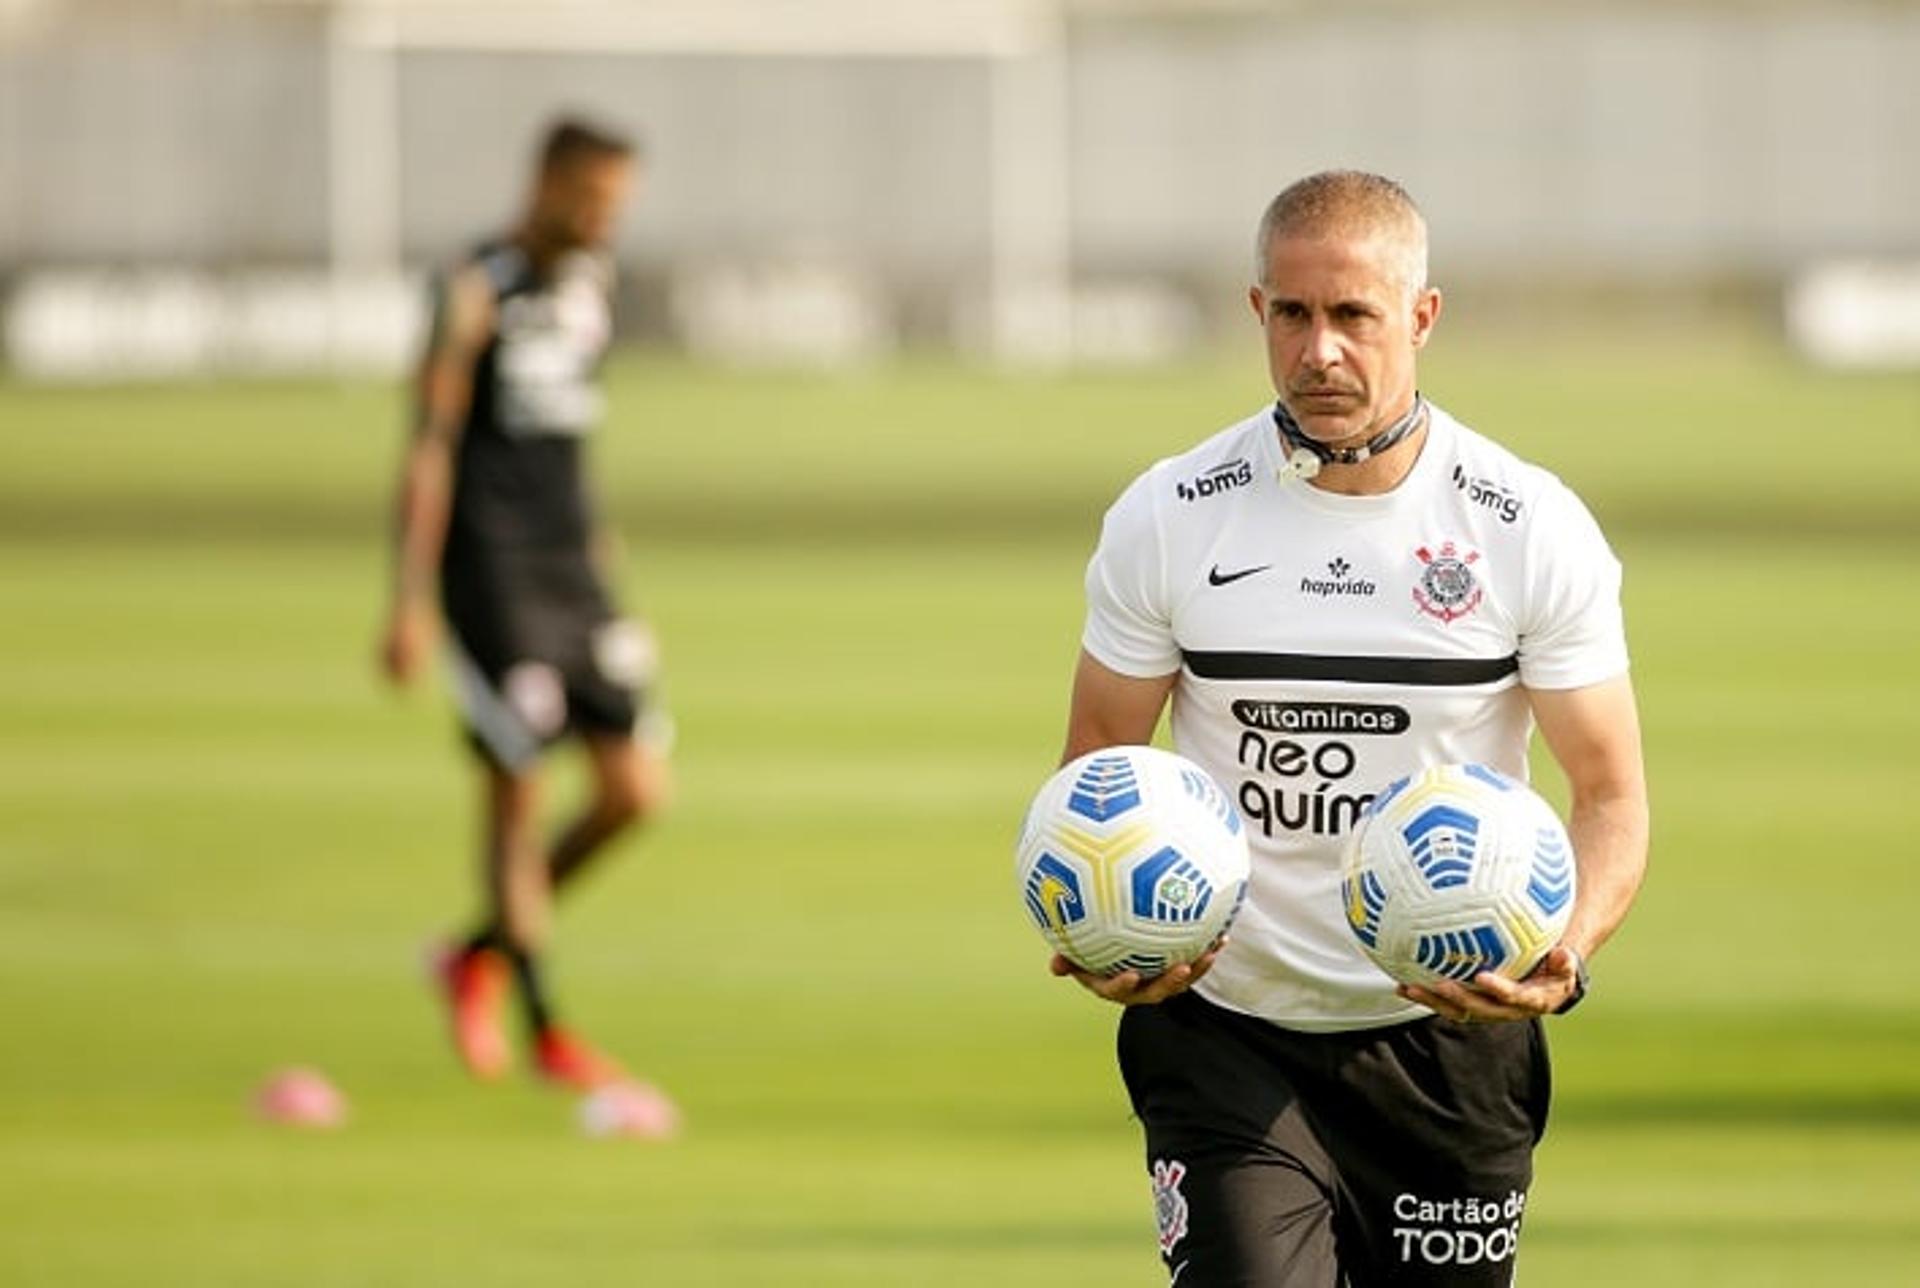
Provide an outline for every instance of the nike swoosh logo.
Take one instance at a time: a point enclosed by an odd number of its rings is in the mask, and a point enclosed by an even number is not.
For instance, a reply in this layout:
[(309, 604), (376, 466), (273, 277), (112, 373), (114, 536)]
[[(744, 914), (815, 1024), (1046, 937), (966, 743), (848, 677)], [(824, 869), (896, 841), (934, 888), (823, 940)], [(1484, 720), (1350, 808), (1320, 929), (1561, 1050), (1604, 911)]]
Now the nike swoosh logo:
[(1175, 1268), (1169, 1281), (1169, 1288), (1173, 1288), (1181, 1277), (1188, 1265), (1190, 1261), (1183, 1261)]
[(1208, 576), (1208, 584), (1217, 588), (1270, 569), (1271, 565), (1260, 565), (1223, 574), (1217, 564), (1210, 569)]

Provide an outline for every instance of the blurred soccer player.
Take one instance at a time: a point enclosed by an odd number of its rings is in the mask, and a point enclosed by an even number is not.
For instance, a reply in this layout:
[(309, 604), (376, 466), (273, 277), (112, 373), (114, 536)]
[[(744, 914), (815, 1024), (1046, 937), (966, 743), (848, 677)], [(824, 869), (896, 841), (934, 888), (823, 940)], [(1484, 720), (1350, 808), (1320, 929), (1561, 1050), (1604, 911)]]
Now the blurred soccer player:
[[(552, 892), (579, 874), (612, 838), (659, 808), (666, 786), (665, 750), (651, 734), (646, 687), (652, 664), (652, 640), (637, 623), (619, 617), (596, 563), (596, 529), (584, 482), (583, 441), (602, 413), (596, 371), (608, 340), (611, 266), (606, 248), (636, 175), (635, 149), (627, 140), (580, 121), (562, 121), (546, 136), (523, 217), (507, 236), (485, 243), (444, 277), (437, 291), (434, 327), (418, 374), (417, 415), (402, 467), (391, 609), (381, 646), (383, 670), (402, 685), (420, 672), (433, 640), (435, 591), (450, 635), (447, 649), (467, 733), (482, 765), (484, 916), (446, 955), (441, 972), (459, 1054), (474, 1075), (497, 1078), (510, 1062), (502, 1015), (509, 985), (518, 986), (540, 1073), (561, 1084), (589, 1087), (620, 1076), (619, 1066), (558, 1023), (541, 974)], [(591, 769), (592, 799), (549, 844), (538, 831), (542, 751), (566, 734), (579, 738)]]

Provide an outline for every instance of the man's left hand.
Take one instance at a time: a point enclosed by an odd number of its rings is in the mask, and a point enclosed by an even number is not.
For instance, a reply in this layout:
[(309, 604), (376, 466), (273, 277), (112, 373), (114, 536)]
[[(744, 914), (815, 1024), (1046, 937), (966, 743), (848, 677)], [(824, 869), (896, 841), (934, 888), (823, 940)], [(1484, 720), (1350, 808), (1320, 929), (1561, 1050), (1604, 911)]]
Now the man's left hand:
[(1489, 972), (1477, 974), (1470, 986), (1444, 980), (1428, 985), (1403, 984), (1396, 990), (1402, 998), (1424, 1005), (1448, 1019), (1465, 1024), (1520, 1021), (1552, 1013), (1574, 995), (1578, 985), (1578, 961), (1574, 952), (1564, 946), (1553, 948), (1528, 976), (1517, 981)]

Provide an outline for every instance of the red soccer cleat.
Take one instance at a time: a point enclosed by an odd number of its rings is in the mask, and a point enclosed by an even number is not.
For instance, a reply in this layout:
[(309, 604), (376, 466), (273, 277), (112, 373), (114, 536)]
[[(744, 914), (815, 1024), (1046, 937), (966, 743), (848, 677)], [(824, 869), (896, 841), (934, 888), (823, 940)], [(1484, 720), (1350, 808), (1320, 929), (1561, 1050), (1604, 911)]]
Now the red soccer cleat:
[(502, 1011), (510, 980), (508, 965), (500, 953), (486, 949), (453, 949), (442, 955), (436, 974), (448, 1008), (454, 1044), (462, 1063), (475, 1078), (492, 1081), (505, 1075), (510, 1063), (510, 1049), (503, 1028)]
[(625, 1071), (617, 1062), (572, 1033), (558, 1026), (549, 1026), (536, 1037), (536, 1059), (541, 1076), (549, 1082), (584, 1091), (589, 1091), (626, 1078)]

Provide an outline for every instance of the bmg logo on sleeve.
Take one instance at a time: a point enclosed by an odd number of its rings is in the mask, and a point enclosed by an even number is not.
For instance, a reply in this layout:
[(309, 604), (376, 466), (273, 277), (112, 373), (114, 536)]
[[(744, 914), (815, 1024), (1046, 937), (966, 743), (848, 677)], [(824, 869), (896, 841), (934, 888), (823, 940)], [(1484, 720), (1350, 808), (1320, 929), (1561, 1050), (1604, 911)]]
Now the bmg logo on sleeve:
[(1250, 484), (1254, 478), (1251, 464), (1243, 458), (1226, 462), (1212, 467), (1190, 480), (1177, 480), (1175, 490), (1177, 495), (1184, 503), (1208, 498)]

